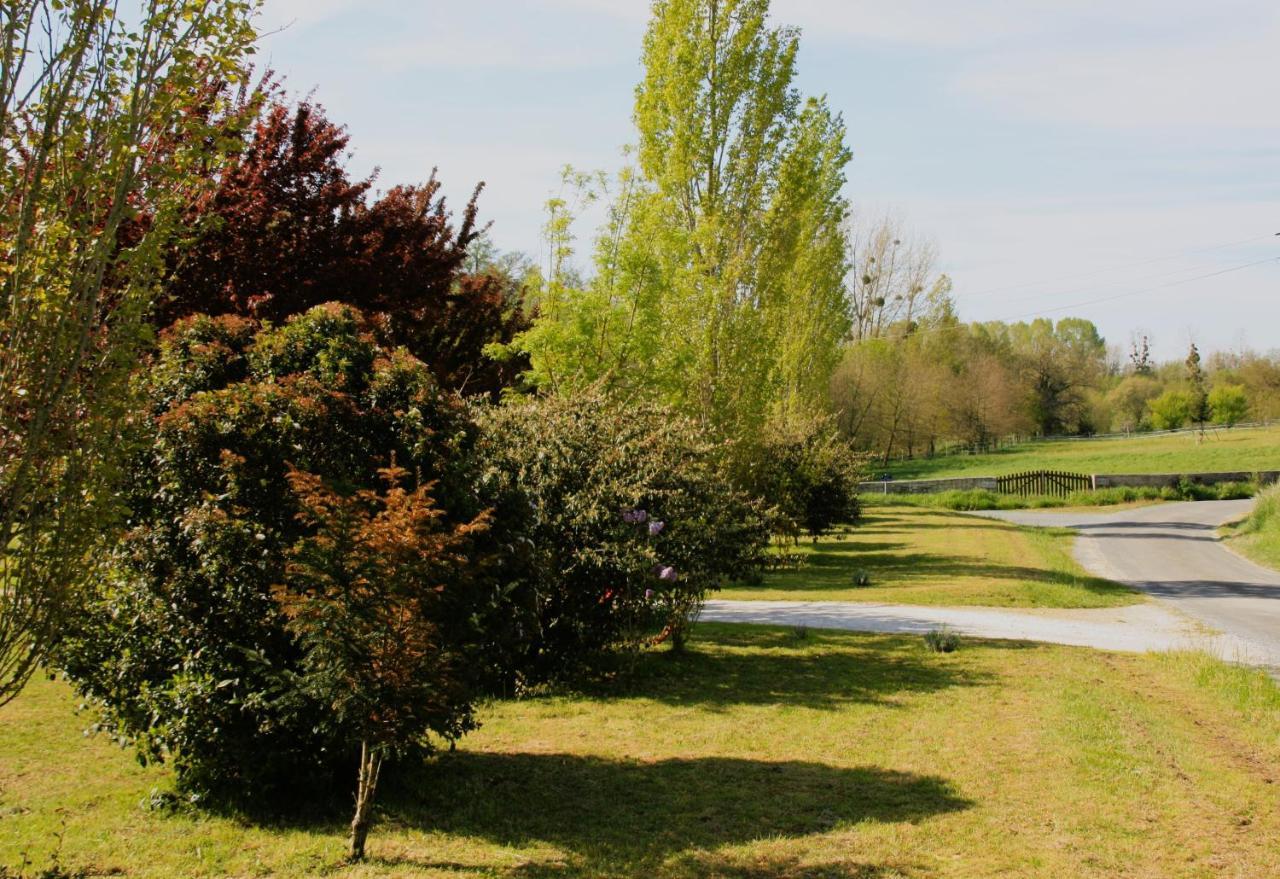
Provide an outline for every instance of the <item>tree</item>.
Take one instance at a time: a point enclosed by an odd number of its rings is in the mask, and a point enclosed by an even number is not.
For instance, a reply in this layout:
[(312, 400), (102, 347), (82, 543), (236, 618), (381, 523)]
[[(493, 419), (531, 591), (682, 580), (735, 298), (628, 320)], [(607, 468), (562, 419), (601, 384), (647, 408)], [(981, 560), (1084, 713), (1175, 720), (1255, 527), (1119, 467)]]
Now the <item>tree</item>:
[(1246, 419), (1249, 411), (1249, 402), (1246, 390), (1243, 386), (1234, 384), (1223, 384), (1215, 387), (1208, 396), (1207, 402), (1212, 415), (1213, 423), (1225, 426), (1229, 428)]
[(147, 320), (162, 268), (161, 254), (180, 232), (183, 208), (203, 190), (205, 173), (218, 166), (228, 146), (208, 117), (210, 84), (237, 79), (254, 40), (252, 0), (147, 0), (121, 13), (113, 0), (7, 0), (0, 9), (0, 188), (0, 559), (0, 705), (13, 698), (47, 655), (82, 587), (94, 577), (94, 544), (113, 533), (122, 513), (116, 495), (122, 426), (132, 411), (127, 380), (148, 340)]
[(371, 201), (374, 178), (351, 180), (346, 168), (349, 135), (312, 102), (288, 105), (268, 75), (247, 104), (258, 115), (242, 134), (242, 148), (233, 163), (218, 177), (216, 189), (191, 207), (189, 221), (205, 229), (191, 247), (173, 261), (160, 320), (162, 326), (189, 314), (235, 314), (277, 322), (327, 301), (345, 302), (376, 318), (386, 343), (404, 346), (429, 365), (444, 386), (469, 393), (497, 394), (525, 365), (518, 359), (501, 364), (485, 356), (486, 345), (506, 343), (526, 325), (522, 282), (478, 256), (468, 257), (485, 230), (478, 222), (478, 186), (455, 224), (434, 172), (423, 185), (396, 186)]
[(1086, 409), (1087, 391), (1096, 387), (1102, 375), (1106, 354), (1106, 344), (1091, 321), (1077, 318), (1064, 318), (1056, 323), (1042, 318), (1031, 322), (1011, 325), (1009, 330), (1013, 348), (1027, 373), (1031, 389), (1031, 412), (1041, 436), (1080, 431)]
[(1132, 375), (1126, 377), (1108, 394), (1108, 400), (1115, 412), (1115, 426), (1126, 432), (1142, 429), (1147, 414), (1149, 402), (1161, 393), (1161, 384), (1151, 376), (1147, 373), (1136, 372)]
[[(425, 724), (436, 737), (455, 738), (464, 731), (457, 694), (500, 689), (514, 674), (533, 621), (523, 568), (528, 505), (506, 504), (483, 531), (471, 526), (492, 507), (474, 450), (479, 433), (464, 402), (440, 388), (426, 366), (406, 353), (380, 347), (362, 314), (332, 303), (269, 327), (237, 316), (192, 317), (165, 331), (154, 366), (139, 377), (146, 399), (136, 423), (139, 450), (127, 461), (129, 529), (109, 555), (104, 578), (85, 609), (71, 620), (57, 662), (99, 710), (101, 728), (134, 745), (140, 759), (171, 764), (181, 789), (238, 806), (271, 807), (328, 794), (344, 785), (364, 740), (378, 757)], [(415, 657), (386, 651), (367, 655), (370, 666), (355, 667), (359, 652), (373, 650), (400, 608), (414, 610), (403, 635), (418, 639), (430, 625), (430, 653)], [(379, 468), (392, 459), (414, 475), (414, 487), (387, 487)], [(387, 728), (371, 726), (368, 698), (385, 698)], [(366, 690), (339, 698), (331, 687), (339, 671)], [(440, 682), (437, 671), (450, 681), (438, 700), (422, 695)], [(291, 625), (281, 607), (298, 611)]]
[(847, 288), (852, 314), (851, 338), (856, 341), (880, 337), (897, 323), (909, 324), (945, 307), (950, 282), (945, 275), (934, 277), (937, 250), (931, 243), (911, 240), (901, 221), (890, 214), (873, 221), (855, 217), (850, 224), (849, 241), (849, 261), (852, 268)]
[(1140, 376), (1148, 377), (1154, 372), (1150, 356), (1150, 346), (1149, 337), (1144, 334), (1131, 340), (1131, 347), (1129, 358), (1134, 374)]
[(793, 29), (768, 26), (768, 0), (661, 0), (655, 3), (643, 50), (644, 75), (636, 94), (636, 168), (624, 172), (613, 195), (609, 220), (597, 242), (595, 278), (581, 291), (560, 283), (553, 273), (538, 324), (515, 345), (530, 356), (534, 382), (567, 390), (601, 383), (611, 392), (670, 403), (709, 422), (728, 435), (745, 436), (775, 416), (824, 407), (827, 382), (849, 322), (841, 289), (846, 268), (844, 170), (849, 160), (842, 120), (820, 99), (803, 100), (793, 86), (798, 36)]
[(469, 561), (472, 535), (487, 529), (488, 512), (467, 523), (449, 524), (432, 497), (429, 482), (409, 491), (402, 487), (409, 472), (393, 465), (380, 471), (386, 490), (362, 489), (351, 495), (336, 492), (314, 475), (291, 469), (287, 477), (300, 503), (299, 517), (311, 530), (291, 551), (287, 581), (275, 593), (303, 650), (299, 688), (335, 714), (340, 727), (348, 729), (359, 750), (355, 809), (349, 842), (349, 859), (363, 860), (377, 788), (385, 759), (422, 742), (429, 731), (443, 731), (454, 739), (473, 726), (472, 703), (476, 696), (460, 666), (465, 661), (438, 629), (443, 590), (469, 588), (461, 575)]
[(1201, 365), (1201, 358), (1196, 345), (1192, 343), (1185, 363), (1187, 376), (1189, 411), (1189, 419), (1199, 427), (1203, 436), (1204, 425), (1209, 421), (1211, 414), (1207, 381)]
[(1158, 430), (1176, 430), (1186, 425), (1192, 418), (1193, 402), (1188, 394), (1182, 391), (1170, 389), (1152, 399), (1149, 404), (1152, 425)]

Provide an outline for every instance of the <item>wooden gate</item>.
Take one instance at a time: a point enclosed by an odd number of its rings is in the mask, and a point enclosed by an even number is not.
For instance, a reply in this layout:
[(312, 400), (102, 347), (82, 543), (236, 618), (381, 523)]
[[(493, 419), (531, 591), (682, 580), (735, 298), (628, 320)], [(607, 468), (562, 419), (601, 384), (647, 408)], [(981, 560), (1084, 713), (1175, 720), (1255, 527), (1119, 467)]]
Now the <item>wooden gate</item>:
[(1063, 497), (1073, 492), (1091, 490), (1093, 481), (1090, 476), (1076, 473), (1041, 470), (1025, 472), (997, 478), (997, 491), (1003, 494), (1014, 494), (1022, 496), (1047, 495)]

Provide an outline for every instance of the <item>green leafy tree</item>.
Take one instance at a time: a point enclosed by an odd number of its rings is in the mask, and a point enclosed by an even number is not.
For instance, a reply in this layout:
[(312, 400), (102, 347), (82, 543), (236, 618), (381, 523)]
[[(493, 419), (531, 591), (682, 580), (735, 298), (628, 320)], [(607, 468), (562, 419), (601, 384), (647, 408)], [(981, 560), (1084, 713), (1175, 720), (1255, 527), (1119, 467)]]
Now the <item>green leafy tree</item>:
[(1149, 404), (1151, 423), (1158, 430), (1175, 430), (1183, 427), (1192, 420), (1193, 403), (1191, 397), (1183, 391), (1171, 389), (1152, 399)]
[(222, 128), (209, 122), (219, 81), (238, 78), (255, 36), (249, 20), (257, 4), (251, 0), (148, 0), (122, 8), (115, 0), (6, 0), (0, 7), (0, 228), (0, 704), (12, 699), (46, 656), (67, 612), (94, 574), (94, 544), (114, 530), (122, 512), (116, 498), (122, 425), (132, 410), (127, 380), (148, 340), (147, 320), (168, 244), (179, 234), (183, 208), (207, 186), (207, 176), (227, 150)]
[(794, 86), (797, 31), (768, 25), (768, 0), (661, 0), (655, 4), (643, 51), (644, 76), (636, 92), (636, 167), (623, 173), (612, 196), (609, 219), (597, 240), (594, 279), (581, 290), (560, 283), (553, 272), (539, 322), (514, 346), (531, 356), (533, 380), (542, 385), (571, 390), (599, 383), (611, 392), (667, 402), (709, 421), (725, 434), (746, 435), (773, 417), (824, 407), (827, 382), (850, 324), (842, 289), (846, 263), (844, 169), (849, 159), (842, 120), (820, 99), (803, 100)]
[(1245, 386), (1234, 384), (1222, 384), (1214, 388), (1208, 396), (1208, 404), (1212, 413), (1212, 421), (1216, 424), (1231, 427), (1245, 420), (1249, 412), (1249, 400)]
[(1192, 343), (1185, 363), (1188, 389), (1189, 411), (1189, 420), (1200, 428), (1202, 433), (1212, 414), (1209, 401), (1208, 382), (1201, 364), (1201, 357), (1196, 345)]

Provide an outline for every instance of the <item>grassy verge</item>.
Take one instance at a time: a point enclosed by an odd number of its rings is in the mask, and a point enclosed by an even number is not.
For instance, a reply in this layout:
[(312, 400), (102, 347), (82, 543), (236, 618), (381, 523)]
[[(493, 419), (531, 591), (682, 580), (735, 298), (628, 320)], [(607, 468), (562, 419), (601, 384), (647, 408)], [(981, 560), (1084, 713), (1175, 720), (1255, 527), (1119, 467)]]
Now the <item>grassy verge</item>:
[[(868, 508), (861, 525), (814, 544), (802, 543), (796, 550), (804, 562), (799, 569), (769, 573), (760, 586), (737, 586), (716, 596), (735, 599), (849, 600), (932, 605), (1074, 608), (1118, 606), (1143, 601), (1143, 596), (1115, 583), (1088, 575), (1070, 555), (1074, 534), (1066, 530), (1022, 527), (1003, 522), (930, 509), (885, 506)], [(870, 578), (869, 586), (855, 585), (859, 572)]]
[(918, 638), (811, 632), (804, 638), (773, 628), (702, 626), (689, 656), (648, 656), (628, 690), (613, 697), (576, 693), (491, 705), (483, 713), (484, 726), (454, 753), (401, 774), (371, 843), (372, 861), (356, 868), (341, 863), (343, 816), (268, 827), (195, 812), (146, 812), (138, 804), (171, 782), (164, 769), (145, 769), (103, 739), (82, 738), (72, 696), (60, 683), (40, 682), (0, 713), (0, 864), (18, 867), (26, 851), (41, 866), (58, 832), (65, 867), (132, 877), (302, 876), (361, 877), (676, 877), (926, 879), (958, 877), (1271, 876), (1280, 872), (1280, 817), (1274, 780), (1280, 777), (1280, 694), (1267, 678), (1198, 657), (1115, 655), (1063, 647), (968, 641), (957, 654), (927, 654)]
[(1163, 501), (1210, 500), (1227, 500), (1253, 497), (1257, 492), (1257, 484), (1231, 482), (1212, 486), (1188, 484), (1177, 487), (1122, 487), (1074, 492), (1062, 497), (1044, 495), (1027, 497), (1002, 494), (986, 490), (951, 491), (926, 494), (878, 495), (867, 491), (861, 496), (864, 504), (871, 506), (913, 506), (960, 511), (1100, 507), (1147, 504)]
[(1280, 469), (1280, 427), (1210, 430), (1202, 442), (1196, 434), (1181, 434), (1149, 437), (1033, 442), (986, 454), (938, 456), (934, 458), (895, 462), (885, 469), (898, 479), (943, 478), (970, 476), (997, 476), (1032, 470), (1047, 469), (1086, 473), (1172, 473), (1269, 470)]
[(1234, 525), (1229, 526), (1224, 530), (1229, 546), (1249, 558), (1263, 565), (1280, 570), (1280, 487), (1273, 487), (1262, 494), (1249, 517)]

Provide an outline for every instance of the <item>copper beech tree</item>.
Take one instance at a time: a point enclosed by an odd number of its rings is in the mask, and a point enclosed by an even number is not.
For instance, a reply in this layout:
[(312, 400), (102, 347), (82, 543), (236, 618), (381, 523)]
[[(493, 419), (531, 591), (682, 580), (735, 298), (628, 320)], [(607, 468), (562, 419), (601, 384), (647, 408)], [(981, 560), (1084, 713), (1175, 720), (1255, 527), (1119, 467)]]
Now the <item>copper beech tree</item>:
[(395, 186), (374, 197), (374, 177), (353, 180), (346, 167), (349, 139), (346, 130), (328, 119), (320, 106), (306, 101), (290, 105), (268, 75), (243, 102), (256, 107), (256, 119), (240, 133), (242, 144), (235, 161), (220, 174), (216, 188), (192, 207), (191, 226), (202, 230), (193, 245), (174, 260), (159, 318), (163, 325), (190, 314), (236, 314), (277, 322), (327, 301), (356, 306), (379, 323), (385, 342), (404, 346), (429, 366), (443, 386), (467, 393), (493, 393), (509, 383), (523, 366), (519, 361), (496, 362), (483, 355), (486, 344), (507, 342), (526, 325), (519, 282), (496, 264), (476, 266), (467, 259), (486, 228), (477, 220), (479, 185), (455, 222), (434, 172), (423, 184)]

